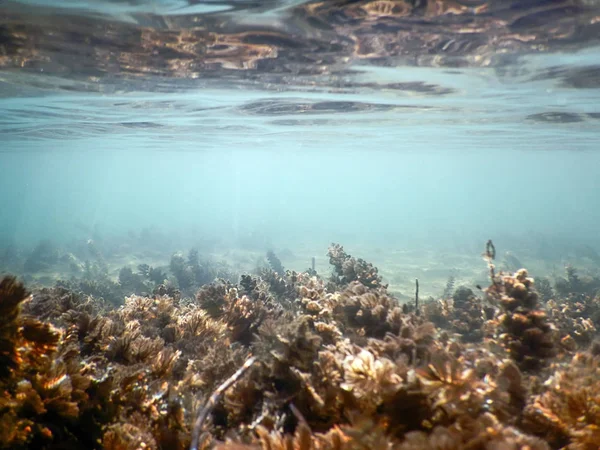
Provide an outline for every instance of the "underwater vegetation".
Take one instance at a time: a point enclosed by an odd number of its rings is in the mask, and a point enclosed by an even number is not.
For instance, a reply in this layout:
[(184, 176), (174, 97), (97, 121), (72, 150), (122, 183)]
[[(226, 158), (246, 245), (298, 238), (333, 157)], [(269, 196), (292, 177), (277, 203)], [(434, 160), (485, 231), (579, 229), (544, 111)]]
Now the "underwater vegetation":
[(48, 240), (44, 240), (38, 244), (28, 256), (24, 263), (24, 270), (27, 272), (35, 272), (51, 268), (52, 266), (56, 265), (59, 259), (59, 253), (57, 248)]
[(238, 277), (228, 267), (223, 264), (219, 265), (206, 261), (201, 261), (198, 250), (192, 248), (185, 257), (183, 253), (175, 253), (171, 258), (169, 267), (171, 272), (175, 277), (178, 288), (184, 293), (191, 295), (199, 288), (204, 285), (211, 282), (217, 278), (228, 279), (235, 279)]
[(123, 267), (119, 270), (117, 279), (115, 281), (109, 276), (107, 266), (92, 263), (85, 261), (83, 274), (80, 278), (72, 277), (67, 280), (58, 280), (55, 286), (65, 288), (77, 293), (106, 301), (116, 306), (123, 304), (124, 298), (131, 294), (150, 295), (156, 287), (168, 281), (166, 273), (159, 269), (154, 268), (144, 264), (138, 266), (138, 271), (134, 272), (130, 267)]
[[(151, 296), (154, 291), (159, 288), (174, 295), (178, 292), (193, 297), (198, 288), (218, 278), (229, 279), (237, 279), (238, 275), (226, 263), (201, 260), (198, 250), (192, 248), (185, 257), (180, 253), (173, 254), (170, 263), (165, 265), (136, 264), (129, 261), (139, 261), (141, 257), (120, 259), (114, 255), (121, 239), (99, 241), (89, 239), (85, 241), (78, 240), (63, 248), (48, 240), (41, 241), (30, 251), (24, 251), (13, 245), (7, 246), (0, 254), (0, 274), (19, 273), (30, 286), (56, 286), (118, 306), (123, 304), (125, 297), (133, 294)], [(128, 264), (119, 268), (115, 260)]]
[(589, 276), (581, 277), (578, 273), (576, 268), (570, 265), (565, 268), (566, 277), (558, 277), (555, 284), (555, 290), (559, 295), (568, 296), (576, 296), (581, 297), (590, 296), (594, 296), (600, 293), (600, 277), (594, 276)]
[(357, 281), (368, 287), (376, 287), (380, 285), (382, 280), (378, 273), (378, 269), (371, 264), (359, 258), (357, 259), (346, 253), (341, 245), (337, 244), (332, 244), (328, 251), (328, 256), (331, 264), (334, 268), (334, 273), (331, 279), (332, 284), (341, 286), (353, 281)]
[(278, 257), (272, 250), (268, 250), (266, 254), (266, 257), (268, 261), (269, 265), (274, 272), (281, 275), (285, 274), (285, 270), (280, 259)]
[(485, 254), (490, 276), (489, 286), (479, 292), (450, 280), (442, 298), (425, 301), (420, 305), (402, 304), (390, 294), (372, 264), (348, 255), (341, 246), (333, 243), (328, 252), (333, 271), (329, 280), (310, 272), (278, 271), (274, 252), (269, 260), (273, 268), (241, 276), (239, 282), (212, 277), (191, 295), (185, 293), (207, 278), (196, 252), (175, 257), (174, 268), (190, 275), (189, 285), (169, 285), (166, 272), (146, 266), (120, 270), (118, 285), (146, 292), (128, 295), (121, 305), (64, 285), (30, 291), (12, 275), (0, 280), (0, 447), (14, 449), (282, 449), (526, 449), (597, 450), (600, 437), (600, 344), (597, 331), (600, 314), (600, 297), (581, 291), (543, 301), (527, 271), (496, 272), (494, 245), (489, 241)]

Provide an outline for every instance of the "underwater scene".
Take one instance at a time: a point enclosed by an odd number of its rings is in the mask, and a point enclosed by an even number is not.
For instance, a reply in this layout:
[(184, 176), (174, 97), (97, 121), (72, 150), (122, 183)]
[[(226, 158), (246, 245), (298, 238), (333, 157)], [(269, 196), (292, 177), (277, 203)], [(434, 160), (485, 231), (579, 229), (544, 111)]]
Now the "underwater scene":
[(503, 450), (600, 450), (600, 0), (0, 0), (0, 449), (201, 450)]

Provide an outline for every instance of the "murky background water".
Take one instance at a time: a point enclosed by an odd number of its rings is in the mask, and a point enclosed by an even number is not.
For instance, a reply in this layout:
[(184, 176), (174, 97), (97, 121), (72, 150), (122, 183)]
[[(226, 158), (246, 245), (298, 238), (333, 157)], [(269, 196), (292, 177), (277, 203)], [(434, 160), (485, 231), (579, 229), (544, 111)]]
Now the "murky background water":
[(90, 240), (101, 249), (115, 277), (119, 267), (145, 262), (167, 266), (172, 253), (196, 247), (205, 257), (224, 262), (241, 271), (255, 267), (268, 249), (276, 249), (287, 268), (306, 269), (315, 255), (317, 268), (327, 269), (326, 248), (332, 242), (341, 242), (349, 251), (374, 261), (396, 293), (411, 291), (414, 277), (424, 278), (424, 293), (438, 295), (450, 275), (472, 285), (488, 276), (480, 255), (486, 240), (493, 237), (502, 255), (509, 251), (539, 275), (561, 274), (569, 263), (595, 274), (598, 270), (600, 169), (600, 3), (591, 1), (380, 1), (349, 2), (251, 1), (211, 2), (179, 1), (4, 1), (0, 3), (0, 190), (4, 202), (0, 211), (0, 249), (6, 249), (0, 268), (45, 283), (75, 275), (61, 265), (27, 272), (23, 263), (40, 242), (50, 242), (59, 254), (84, 264)]

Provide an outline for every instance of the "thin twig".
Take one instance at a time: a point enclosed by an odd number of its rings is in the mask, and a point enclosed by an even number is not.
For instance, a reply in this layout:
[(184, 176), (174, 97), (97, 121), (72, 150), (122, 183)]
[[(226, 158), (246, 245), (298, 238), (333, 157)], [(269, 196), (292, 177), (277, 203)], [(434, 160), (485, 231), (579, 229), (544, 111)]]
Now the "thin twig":
[(496, 255), (496, 250), (494, 245), (491, 239), (487, 241), (486, 246), (486, 254), (489, 260), (494, 260)]
[(491, 239), (487, 241), (486, 246), (485, 256), (487, 260), (490, 274), (491, 281), (493, 285), (496, 285), (495, 268), (495, 264), (494, 266), (493, 261), (496, 256), (496, 250), (494, 245)]
[(299, 424), (302, 425), (306, 426), (307, 429), (310, 430), (310, 425), (309, 427), (308, 423), (305, 418), (295, 405), (291, 403), (290, 402), (289, 407)]
[(203, 424), (210, 413), (225, 391), (241, 378), (246, 371), (256, 362), (256, 357), (252, 356), (229, 378), (216, 389), (199, 413), (195, 422), (192, 434), (192, 439), (190, 447), (190, 450), (198, 450), (200, 438), (200, 434)]
[(415, 281), (416, 285), (415, 300), (415, 307), (416, 315), (418, 316), (420, 315), (419, 306), (419, 281), (417, 278)]

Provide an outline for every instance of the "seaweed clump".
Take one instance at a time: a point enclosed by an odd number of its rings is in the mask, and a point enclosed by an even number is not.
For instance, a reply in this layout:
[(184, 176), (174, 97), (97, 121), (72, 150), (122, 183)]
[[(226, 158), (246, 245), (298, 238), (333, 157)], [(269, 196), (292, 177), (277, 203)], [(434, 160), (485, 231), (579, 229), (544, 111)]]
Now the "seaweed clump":
[(334, 243), (329, 247), (328, 254), (330, 263), (334, 268), (334, 273), (332, 277), (332, 283), (336, 286), (342, 286), (352, 282), (357, 281), (369, 288), (373, 288), (381, 286), (382, 280), (378, 273), (378, 269), (371, 264), (360, 258), (355, 258), (344, 251), (343, 246)]
[(462, 342), (480, 342), (484, 339), (485, 329), (484, 325), (487, 319), (492, 318), (494, 313), (493, 309), (483, 303), (482, 299), (476, 296), (472, 290), (466, 287), (462, 286), (455, 290), (451, 298), (442, 298), (437, 301), (428, 301), (423, 306), (424, 316), (437, 325), (459, 336)]
[(33, 273), (51, 269), (55, 265), (59, 262), (59, 252), (55, 245), (54, 246), (50, 240), (43, 240), (36, 246), (26, 259), (24, 263), (24, 268), (25, 272)]
[(503, 312), (498, 319), (501, 332), (500, 338), (509, 355), (517, 362), (522, 369), (531, 371), (540, 369), (549, 359), (556, 355), (557, 351), (555, 343), (556, 338), (555, 327), (548, 321), (546, 312), (538, 307), (538, 295), (533, 288), (533, 279), (529, 277), (526, 269), (521, 269), (513, 275), (500, 275), (492, 277), (492, 285), (487, 289), (486, 293), (491, 299), (499, 304)]
[(77, 421), (83, 419), (86, 410), (82, 407), (88, 399), (87, 389), (91, 380), (80, 373), (75, 354), (66, 351), (61, 331), (51, 325), (22, 315), (21, 308), (30, 296), (22, 284), (13, 277), (5, 277), (0, 282), (0, 441), (6, 448), (41, 448), (58, 439), (65, 445), (84, 438), (77, 426)]
[(600, 440), (600, 376), (600, 356), (588, 353), (580, 353), (575, 355), (568, 366), (557, 369), (545, 384), (543, 392), (535, 396), (526, 408), (524, 416), (524, 426), (531, 432), (543, 437), (554, 448), (565, 448), (570, 450), (587, 449), (596, 449)]
[(274, 272), (275, 272), (280, 276), (285, 274), (285, 270), (282, 264), (280, 259), (277, 256), (272, 250), (268, 250), (266, 256), (270, 266)]
[(167, 275), (164, 271), (159, 268), (152, 267), (147, 264), (139, 264), (138, 267), (138, 274), (143, 277), (147, 279), (156, 285), (160, 285), (167, 279)]
[(586, 297), (594, 297), (600, 294), (600, 278), (595, 276), (580, 276), (576, 268), (570, 265), (565, 267), (566, 277), (557, 277), (555, 284), (555, 289), (557, 293), (564, 297), (570, 298), (576, 301), (584, 299)]
[(460, 334), (464, 342), (480, 342), (483, 338), (483, 327), (485, 319), (485, 312), (482, 300), (474, 294), (471, 289), (464, 287), (460, 287), (455, 292), (452, 298), (453, 314), (451, 325), (452, 330)]
[(177, 253), (172, 256), (170, 262), (170, 270), (176, 279), (178, 288), (186, 295), (193, 296), (194, 292), (202, 286), (211, 282), (218, 278), (229, 279), (235, 278), (234, 274), (230, 273), (227, 267), (220, 267), (207, 261), (201, 261), (197, 249), (191, 249), (186, 258), (182, 253)]

